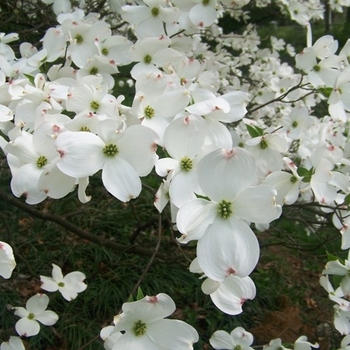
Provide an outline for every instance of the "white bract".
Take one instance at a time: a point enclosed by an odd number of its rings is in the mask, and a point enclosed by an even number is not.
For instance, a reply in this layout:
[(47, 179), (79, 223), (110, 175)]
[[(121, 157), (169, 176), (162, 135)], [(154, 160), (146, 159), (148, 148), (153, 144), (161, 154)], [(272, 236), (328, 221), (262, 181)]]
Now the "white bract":
[(4, 242), (0, 241), (0, 276), (1, 276), (6, 279), (10, 278), (13, 271), (16, 265), (16, 262), (13, 253), (12, 247), (8, 244)]

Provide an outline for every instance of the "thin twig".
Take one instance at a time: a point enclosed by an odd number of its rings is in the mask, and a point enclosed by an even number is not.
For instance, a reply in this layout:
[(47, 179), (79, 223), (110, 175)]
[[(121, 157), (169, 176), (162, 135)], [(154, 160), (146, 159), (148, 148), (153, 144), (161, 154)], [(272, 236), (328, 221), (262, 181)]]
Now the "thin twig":
[(161, 240), (162, 224), (162, 220), (161, 213), (159, 213), (158, 216), (158, 230), (157, 243), (152, 256), (151, 257), (148, 263), (142, 273), (139, 279), (133, 288), (128, 299), (130, 299), (136, 292), (138, 288), (144, 279), (153, 263), (159, 249)]

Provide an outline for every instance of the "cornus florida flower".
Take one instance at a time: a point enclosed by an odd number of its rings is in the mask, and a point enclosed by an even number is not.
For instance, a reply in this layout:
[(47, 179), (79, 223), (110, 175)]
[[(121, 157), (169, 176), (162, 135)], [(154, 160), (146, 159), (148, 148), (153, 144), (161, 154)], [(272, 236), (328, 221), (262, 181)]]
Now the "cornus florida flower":
[(15, 310), (14, 314), (22, 318), (16, 323), (15, 328), (17, 333), (21, 336), (27, 337), (36, 335), (40, 332), (40, 327), (39, 322), (47, 326), (50, 326), (56, 323), (59, 317), (56, 313), (52, 311), (46, 310), (49, 300), (48, 296), (44, 294), (37, 294), (28, 299), (26, 304), (26, 308), (20, 307), (15, 307), (14, 310)]
[(196, 198), (195, 193), (200, 194), (201, 192), (198, 182), (196, 167), (199, 157), (197, 157), (201, 150), (206, 134), (206, 124), (201, 117), (194, 115), (185, 115), (174, 120), (166, 129), (164, 135), (164, 143), (167, 153), (173, 158), (161, 158), (156, 164), (156, 171), (161, 176), (166, 176), (169, 183), (169, 191), (170, 199), (175, 206), (179, 207), (188, 201)]
[(271, 134), (273, 133), (260, 136), (258, 136), (246, 141), (246, 149), (250, 152), (255, 156), (258, 173), (258, 176), (262, 178), (262, 179), (272, 172), (281, 170), (283, 166), (283, 158), (281, 153), (286, 152), (289, 146), (286, 139), (277, 134)]
[(147, 176), (155, 164), (157, 157), (155, 153), (156, 149), (157, 136), (154, 131), (146, 127), (139, 125), (135, 125), (126, 129), (126, 131), (120, 130), (120, 124), (115, 120), (108, 119), (99, 123), (98, 128), (99, 132), (98, 136), (89, 132), (73, 132), (67, 131), (59, 135), (56, 140), (56, 146), (61, 158), (57, 165), (60, 170), (70, 176), (79, 178), (95, 174), (98, 170), (102, 169), (102, 180), (104, 185), (109, 192), (121, 201), (126, 202), (133, 198), (137, 197), (141, 191), (141, 182), (139, 176)]
[(257, 263), (259, 255), (259, 246), (255, 235), (245, 221), (259, 223), (268, 223), (279, 217), (282, 208), (275, 203), (276, 190), (270, 186), (263, 185), (251, 186), (256, 179), (256, 170), (254, 157), (244, 149), (233, 148), (229, 150), (220, 149), (212, 152), (203, 157), (198, 165), (198, 174), (199, 184), (203, 192), (210, 200), (199, 198), (190, 201), (181, 207), (177, 216), (177, 226), (182, 235), (179, 241), (185, 243), (194, 240), (198, 240), (197, 249), (198, 262), (204, 273), (213, 280), (222, 281), (229, 275), (236, 274), (242, 277), (249, 275)]
[(214, 333), (210, 339), (210, 343), (214, 349), (218, 349), (222, 350), (226, 349), (229, 350), (233, 349), (248, 350), (254, 350), (250, 346), (253, 342), (253, 335), (245, 330), (243, 327), (236, 327), (230, 334), (224, 331), (219, 330)]
[(66, 300), (70, 301), (76, 298), (79, 293), (84, 291), (88, 286), (83, 282), (86, 277), (82, 272), (76, 271), (70, 273), (65, 276), (64, 277), (62, 273), (61, 268), (54, 264), (51, 265), (53, 266), (52, 273), (52, 277), (40, 276), (41, 284), (42, 282), (41, 288), (45, 290), (50, 292), (59, 291)]
[(22, 341), (19, 337), (13, 336), (11, 336), (9, 340), (0, 344), (0, 350), (25, 350), (25, 348)]
[(159, 67), (166, 67), (170, 64), (182, 61), (183, 55), (179, 52), (169, 47), (171, 40), (169, 37), (161, 35), (156, 37), (148, 37), (138, 40), (135, 44), (131, 46), (130, 53), (130, 57), (133, 61), (138, 63), (133, 66), (130, 73), (133, 78), (137, 80), (140, 74), (144, 73), (148, 74), (153, 73), (157, 74), (161, 73)]
[[(33, 135), (23, 130), (13, 141), (9, 142), (5, 148), (9, 165), (13, 176), (11, 182), (11, 189), (14, 195), (18, 197), (25, 196), (27, 204), (36, 204), (42, 201), (48, 196), (55, 198), (61, 198), (73, 190), (75, 183), (75, 178), (68, 176), (60, 171), (56, 166), (56, 161), (60, 159), (54, 145), (54, 139), (49, 136), (64, 129), (50, 123), (44, 123), (35, 131)], [(45, 175), (47, 177), (44, 181)]]
[[(188, 350), (193, 349), (193, 343), (198, 342), (198, 335), (196, 331), (193, 327), (182, 321), (171, 319), (164, 319), (172, 314), (175, 310), (175, 303), (168, 295), (161, 293), (155, 296), (147, 296), (139, 301), (124, 303), (122, 307), (122, 312), (115, 321), (115, 326), (112, 333), (109, 328), (107, 338), (109, 342), (108, 348), (112, 350), (124, 349), (133, 350), (147, 350), (151, 349), (168, 350)], [(116, 337), (112, 335), (116, 333), (120, 335)]]
[(263, 183), (273, 186), (277, 191), (276, 202), (281, 205), (288, 204), (286, 205), (293, 204), (298, 199), (299, 193), (300, 188), (302, 184), (302, 178), (298, 175), (297, 170), (297, 166), (289, 158), (285, 157), (283, 159), (287, 167), (290, 172), (282, 171), (278, 171), (270, 173), (263, 181)]
[(135, 31), (139, 39), (140, 38), (164, 35), (166, 34), (165, 29), (167, 23), (170, 24), (175, 23), (180, 13), (178, 8), (170, 6), (170, 2), (163, 0), (144, 0), (145, 5), (130, 6), (130, 5), (123, 6), (121, 14), (123, 19), (136, 26)]
[(296, 55), (296, 67), (302, 70), (306, 73), (311, 84), (316, 88), (323, 86), (333, 87), (336, 80), (339, 74), (339, 70), (341, 67), (342, 61), (340, 57), (335, 55), (335, 53), (338, 47), (338, 42), (334, 40), (332, 36), (327, 35), (322, 37), (316, 41), (314, 45), (311, 47), (304, 48), (302, 52)]
[(7, 279), (11, 277), (12, 272), (16, 265), (15, 259), (13, 253), (12, 247), (8, 244), (0, 241), (0, 274), (3, 278)]

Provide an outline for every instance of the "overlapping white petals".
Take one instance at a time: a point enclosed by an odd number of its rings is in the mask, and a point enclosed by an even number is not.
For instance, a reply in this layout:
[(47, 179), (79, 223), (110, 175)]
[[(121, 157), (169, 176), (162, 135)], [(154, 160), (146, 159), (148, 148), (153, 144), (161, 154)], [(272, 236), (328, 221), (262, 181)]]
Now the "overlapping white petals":
[(245, 301), (254, 299), (256, 294), (256, 289), (254, 283), (250, 277), (246, 277), (242, 278), (234, 275), (230, 275), (224, 280), (216, 290), (210, 296), (214, 304), (223, 312), (230, 315), (237, 315), (243, 312), (242, 307)]
[(224, 331), (220, 330), (215, 332), (210, 339), (210, 343), (214, 349), (233, 349), (236, 347), (240, 347), (241, 350), (253, 350), (250, 346), (253, 342), (254, 339), (252, 334), (248, 332), (242, 327), (236, 327), (230, 334)]
[(195, 199), (187, 203), (182, 206), (179, 211), (176, 220), (178, 229), (182, 234), (181, 238), (178, 238), (180, 242), (186, 243), (192, 240), (200, 239), (205, 233), (209, 225), (213, 223), (217, 215), (217, 207), (216, 203), (211, 202), (204, 199)]
[(255, 179), (256, 170), (254, 157), (250, 153), (243, 149), (239, 148), (231, 148), (233, 149), (225, 150), (219, 149), (203, 157), (198, 165), (198, 169), (199, 183), (203, 191), (210, 199), (218, 202), (224, 199), (230, 200), (235, 198), (239, 193), (252, 184)]

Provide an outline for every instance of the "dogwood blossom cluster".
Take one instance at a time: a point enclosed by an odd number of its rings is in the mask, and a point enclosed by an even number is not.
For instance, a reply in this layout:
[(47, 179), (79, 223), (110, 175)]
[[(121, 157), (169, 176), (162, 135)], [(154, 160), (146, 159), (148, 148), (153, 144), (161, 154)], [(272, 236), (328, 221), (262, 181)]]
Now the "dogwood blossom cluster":
[[(46, 294), (37, 293), (28, 299), (26, 303), (26, 307), (12, 307), (15, 316), (21, 317), (15, 324), (15, 330), (20, 337), (31, 337), (37, 335), (40, 331), (40, 323), (46, 326), (52, 326), (58, 321), (59, 317), (54, 311), (46, 310), (50, 300)], [(42, 284), (41, 289), (48, 291), (53, 292), (58, 290), (66, 300), (70, 301), (76, 298), (78, 294), (86, 289), (87, 285), (83, 282), (86, 277), (82, 272), (78, 271), (71, 272), (64, 276), (59, 266), (53, 264), (52, 275), (54, 277), (39, 276)], [(9, 278), (16, 264), (12, 253), (12, 249), (8, 244), (1, 242), (3, 252), (7, 254), (3, 256), (0, 262), (0, 268), (3, 270), (2, 277)], [(0, 350), (18, 350), (25, 349), (21, 338), (14, 336), (10, 336), (10, 339), (6, 342), (1, 343)]]
[[(298, 53), (281, 39), (271, 37), (271, 48), (260, 49), (260, 39), (254, 26), (249, 24), (242, 35), (224, 35), (216, 20), (226, 11), (238, 19), (249, 19), (245, 7), (250, 1), (178, 0), (109, 1), (110, 10), (124, 22), (118, 33), (112, 31), (110, 23), (95, 13), (84, 13), (84, 2), (76, 9), (66, 0), (47, 1), (57, 15), (57, 26), (48, 29), (38, 49), (27, 42), (20, 45), (20, 57), (16, 56), (9, 43), (17, 38), (16, 34), (0, 34), (0, 143), (13, 176), (10, 185), (14, 196), (23, 197), (28, 204), (38, 204), (48, 197), (58, 199), (75, 190), (82, 203), (94, 200), (85, 193), (91, 176), (101, 176), (103, 185), (118, 201), (127, 202), (142, 194), (142, 178), (154, 171), (163, 180), (155, 196), (155, 206), (161, 213), (168, 203), (180, 244), (196, 241), (196, 257), (190, 265), (190, 272), (201, 274), (203, 291), (222, 312), (232, 315), (241, 314), (243, 304), (256, 296), (256, 288), (250, 275), (258, 263), (260, 250), (256, 231), (265, 229), (282, 214), (284, 207), (299, 203), (317, 203), (317, 221), (327, 214), (332, 214), (334, 224), (342, 236), (342, 249), (350, 249), (350, 238), (348, 209), (350, 192), (348, 127), (350, 79), (349, 41), (341, 48), (332, 36), (326, 35), (313, 42), (310, 21), (322, 17), (324, 8), (318, 0), (308, 1), (281, 0), (277, 2), (282, 11), (305, 27), (307, 34), (306, 47)], [(199, 337), (192, 327), (181, 321), (164, 319), (173, 313), (175, 305), (170, 297), (163, 293), (124, 305), (121, 314), (101, 334), (106, 349), (129, 348), (190, 349)], [(348, 266), (339, 262), (327, 263), (321, 282), (336, 303), (335, 327), (344, 335), (350, 333), (349, 319)], [(28, 300), (26, 308), (16, 308), (15, 314), (21, 317), (15, 328), (20, 336), (30, 336), (39, 333), (39, 322), (52, 326), (59, 317), (46, 309), (48, 302), (46, 295), (37, 295)], [(76, 271), (63, 276), (61, 269), (53, 264), (52, 278), (41, 276), (42, 288), (47, 291), (59, 290), (65, 299), (71, 300), (86, 288), (85, 275)], [(210, 344), (215, 348), (238, 346), (249, 349), (254, 339), (250, 333), (238, 327), (229, 335), (220, 331), (214, 334)], [(134, 88), (133, 100), (128, 104), (124, 96), (113, 93), (116, 82), (125, 83), (119, 73), (122, 66), (129, 66)], [(0, 274), (8, 279), (14, 266), (13, 250), (0, 241)], [(326, 276), (335, 274), (345, 276), (341, 286), (335, 291)], [(282, 50), (295, 57), (295, 68), (281, 61)], [(317, 347), (301, 337), (295, 343), (294, 349)], [(338, 12), (350, 3), (338, 1), (329, 5)], [(327, 104), (326, 113), (317, 116), (316, 108), (320, 103)], [(274, 340), (265, 349), (281, 348), (281, 340)], [(257, 6), (265, 6), (271, 1), (257, 1)], [(126, 36), (127, 29), (132, 30), (133, 36)], [(204, 37), (215, 43), (210, 47)]]
[[(249, 350), (253, 350), (252, 344), (254, 340), (253, 335), (242, 327), (236, 327), (230, 334), (223, 330), (219, 330), (214, 333), (210, 339), (210, 344), (214, 349), (227, 350), (234, 349)], [(306, 336), (300, 336), (295, 342), (293, 348), (295, 350), (312, 350), (312, 348), (318, 348), (319, 346), (317, 343), (313, 344), (308, 341)], [(290, 350), (290, 348), (284, 347), (280, 338), (271, 340), (269, 344), (263, 347), (264, 350)]]

